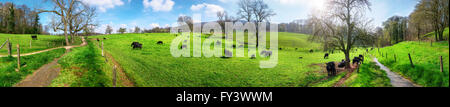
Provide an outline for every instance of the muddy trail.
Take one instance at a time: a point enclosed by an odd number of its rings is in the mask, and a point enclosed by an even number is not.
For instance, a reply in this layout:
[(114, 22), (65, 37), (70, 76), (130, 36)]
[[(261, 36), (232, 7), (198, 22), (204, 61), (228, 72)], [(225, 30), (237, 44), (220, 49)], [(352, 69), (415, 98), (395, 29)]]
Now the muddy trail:
[(419, 85), (415, 84), (409, 80), (401, 76), (394, 72), (393, 72), (388, 68), (379, 62), (377, 58), (374, 58), (373, 61), (377, 63), (375, 64), (380, 67), (380, 69), (385, 71), (387, 74), (388, 78), (389, 78), (391, 83), (393, 87), (422, 87)]
[[(58, 58), (54, 59), (53, 61), (49, 63), (44, 65), (37, 70), (33, 72), (33, 74), (28, 76), (23, 80), (15, 85), (13, 86), (16, 87), (46, 87), (50, 85), (53, 79), (55, 79), (60, 73), (61, 68), (60, 67), (58, 64), (59, 59), (66, 55), (68, 53), (69, 53), (71, 48), (86, 46), (88, 44), (87, 43), (83, 37), (82, 39), (83, 43), (81, 45), (73, 46), (65, 46), (64, 48), (66, 49), (66, 53), (62, 55)], [(47, 52), (47, 51), (43, 50), (45, 51), (41, 51), (30, 53), (29, 54), (29, 55), (38, 54), (38, 53)]]

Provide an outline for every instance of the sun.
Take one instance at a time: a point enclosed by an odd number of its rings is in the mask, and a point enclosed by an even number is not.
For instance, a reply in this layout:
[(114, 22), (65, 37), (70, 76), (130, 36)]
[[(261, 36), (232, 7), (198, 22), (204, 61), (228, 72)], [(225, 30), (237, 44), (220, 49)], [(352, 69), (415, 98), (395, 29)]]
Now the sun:
[(322, 10), (326, 9), (326, 1), (328, 0), (310, 0), (311, 5), (310, 3), (310, 5), (315, 9)]

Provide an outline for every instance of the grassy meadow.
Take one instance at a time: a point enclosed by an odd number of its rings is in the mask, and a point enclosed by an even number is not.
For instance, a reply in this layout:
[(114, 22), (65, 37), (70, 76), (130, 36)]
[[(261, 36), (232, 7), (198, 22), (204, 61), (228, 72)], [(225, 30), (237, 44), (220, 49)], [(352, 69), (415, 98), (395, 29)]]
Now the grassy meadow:
[[(283, 48), (279, 53), (279, 58), (278, 65), (272, 69), (263, 69), (259, 68), (259, 61), (268, 59), (264, 58), (251, 59), (247, 57), (240, 58), (236, 57), (230, 58), (206, 58), (202, 57), (198, 58), (191, 57), (185, 58), (176, 58), (171, 56), (170, 51), (170, 43), (176, 36), (166, 33), (142, 34), (123, 34), (95, 36), (88, 38), (107, 38), (104, 42), (105, 50), (110, 53), (117, 60), (137, 86), (150, 87), (288, 87), (321, 86), (316, 82), (327, 77), (325, 72), (321, 67), (324, 63), (332, 61), (339, 61), (344, 59), (344, 55), (340, 53), (331, 54), (329, 59), (323, 59), (324, 53), (317, 51), (313, 53), (306, 52), (311, 49), (320, 50), (320, 43), (312, 43), (307, 41), (308, 35), (279, 32), (279, 47)], [(139, 42), (143, 44), (143, 50), (133, 50), (130, 45), (133, 42)], [(359, 52), (351, 55), (356, 56), (363, 52), (361, 48)], [(156, 44), (158, 41), (162, 41), (166, 44), (160, 45)], [(298, 58), (303, 56), (303, 59)]]
[[(21, 53), (29, 53), (42, 50), (58, 47), (62, 47), (65, 42), (64, 36), (60, 36), (42, 35), (36, 35), (38, 36), (38, 40), (33, 40), (32, 41), (31, 34), (0, 34), (0, 45), (1, 45), (9, 38), (12, 44), (12, 54), (17, 54), (17, 49), (16, 45), (19, 44), (21, 48)], [(8, 53), (7, 46), (4, 46), (0, 51), (0, 55), (7, 55)], [(76, 45), (81, 44), (81, 38), (77, 37), (74, 43), (72, 43)], [(30, 48), (30, 40), (32, 45)]]

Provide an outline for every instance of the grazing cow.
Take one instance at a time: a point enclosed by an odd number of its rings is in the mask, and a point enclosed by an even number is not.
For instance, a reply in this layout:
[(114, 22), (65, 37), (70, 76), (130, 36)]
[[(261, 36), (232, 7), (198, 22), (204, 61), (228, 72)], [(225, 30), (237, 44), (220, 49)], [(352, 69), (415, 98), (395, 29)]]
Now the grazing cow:
[(97, 38), (95, 39), (99, 42), (100, 41), (99, 38)]
[(329, 54), (327, 53), (325, 53), (324, 58), (324, 59), (328, 59), (329, 58)]
[(363, 55), (359, 55), (359, 56), (361, 63), (364, 63), (364, 56)]
[(303, 57), (299, 57), (299, 59), (303, 59)]
[(270, 57), (272, 55), (272, 51), (263, 51), (259, 54), (266, 57)]
[(158, 41), (157, 44), (160, 45), (164, 44), (163, 41)]
[(106, 40), (108, 38), (103, 38), (103, 40)]
[(352, 65), (353, 64), (357, 63), (355, 64), (361, 64), (361, 60), (360, 57), (354, 57)]
[(282, 50), (282, 48), (279, 48), (279, 50)]
[(37, 35), (33, 35), (30, 37), (34, 40), (38, 40), (38, 39)]
[(335, 64), (334, 62), (328, 62), (327, 64), (326, 62), (326, 67), (328, 75), (329, 76), (335, 76), (336, 75), (336, 71)]
[(222, 45), (222, 42), (218, 40), (216, 43), (216, 45)]
[(231, 51), (227, 50), (224, 51), (225, 55), (224, 57), (228, 58), (233, 56), (233, 53)]
[(142, 44), (138, 42), (134, 42), (130, 45), (134, 48), (132, 49), (142, 49)]
[(309, 52), (312, 53), (315, 51), (311, 49)]
[(183, 45), (182, 44), (181, 49), (183, 49), (187, 48), (187, 45)]
[(249, 59), (256, 59), (256, 55), (254, 54), (250, 56), (252, 57)]
[(338, 65), (339, 68), (341, 68), (345, 67), (345, 60), (342, 60)]

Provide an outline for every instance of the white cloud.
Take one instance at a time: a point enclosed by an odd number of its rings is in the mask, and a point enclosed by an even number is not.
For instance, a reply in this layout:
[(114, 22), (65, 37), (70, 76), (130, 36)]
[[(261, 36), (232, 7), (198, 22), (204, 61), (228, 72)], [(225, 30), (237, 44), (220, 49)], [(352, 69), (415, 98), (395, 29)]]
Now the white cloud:
[(149, 25), (150, 27), (150, 29), (157, 28), (155, 27), (160, 27), (160, 25), (156, 23), (153, 23)]
[(106, 10), (110, 8), (114, 8), (116, 6), (120, 6), (124, 4), (125, 3), (121, 0), (80, 0), (80, 1), (89, 5), (98, 7), (98, 8), (100, 12), (106, 12)]
[(143, 4), (145, 8), (150, 8), (150, 6), (153, 10), (154, 11), (171, 11), (175, 3), (174, 1), (170, 0), (150, 0), (152, 1), (147, 0), (143, 0)]
[(224, 11), (224, 7), (223, 9), (222, 7), (218, 5), (212, 4), (203, 3), (203, 4), (192, 5), (191, 8), (192, 11), (196, 12), (203, 11), (205, 15), (206, 16), (211, 17), (215, 17), (217, 13), (218, 12), (222, 12)]

